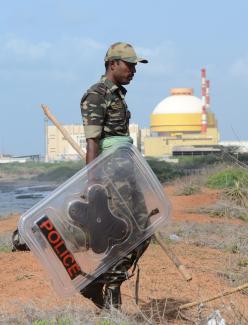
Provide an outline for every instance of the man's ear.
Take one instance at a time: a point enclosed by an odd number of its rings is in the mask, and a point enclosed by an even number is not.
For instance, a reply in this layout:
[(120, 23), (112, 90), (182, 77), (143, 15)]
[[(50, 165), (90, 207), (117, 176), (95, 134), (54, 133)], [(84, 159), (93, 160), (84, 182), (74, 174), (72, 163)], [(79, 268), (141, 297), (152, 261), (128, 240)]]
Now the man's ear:
[(109, 62), (109, 68), (113, 71), (116, 67), (118, 63), (118, 61), (114, 60), (113, 60)]

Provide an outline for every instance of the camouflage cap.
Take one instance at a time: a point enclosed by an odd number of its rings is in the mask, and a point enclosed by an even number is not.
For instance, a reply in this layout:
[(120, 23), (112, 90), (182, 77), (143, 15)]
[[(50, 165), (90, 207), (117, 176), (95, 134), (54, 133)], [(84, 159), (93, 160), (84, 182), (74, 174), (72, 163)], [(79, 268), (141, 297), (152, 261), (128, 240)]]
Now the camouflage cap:
[(121, 42), (117, 42), (110, 46), (105, 56), (105, 62), (113, 60), (122, 60), (131, 63), (139, 63), (137, 62), (144, 63), (148, 63), (148, 60), (138, 57), (135, 52), (133, 48), (130, 44)]

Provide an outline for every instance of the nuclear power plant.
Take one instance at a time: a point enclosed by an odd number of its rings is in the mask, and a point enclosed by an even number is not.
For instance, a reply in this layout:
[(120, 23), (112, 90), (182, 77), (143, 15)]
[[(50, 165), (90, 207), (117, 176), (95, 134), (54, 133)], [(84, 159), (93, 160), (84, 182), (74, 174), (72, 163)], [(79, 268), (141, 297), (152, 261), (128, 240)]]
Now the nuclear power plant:
[[(156, 105), (152, 112), (150, 120), (150, 128), (142, 129), (136, 124), (130, 124), (129, 130), (135, 146), (141, 151), (144, 156), (162, 158), (181, 155), (199, 155), (211, 153), (219, 150), (216, 146), (219, 142), (219, 134), (217, 126), (217, 121), (214, 114), (210, 108), (210, 82), (206, 78), (206, 69), (201, 69), (201, 87), (202, 91), (201, 98), (195, 96), (193, 88), (172, 88), (169, 96)], [(45, 129), (45, 146), (46, 148), (45, 161), (79, 159), (78, 155), (55, 126), (48, 125), (46, 120)], [(83, 126), (81, 125), (64, 125), (65, 129), (80, 146), (84, 152), (86, 149), (86, 143)]]
[(206, 69), (201, 69), (201, 84), (202, 94), (201, 98), (196, 97), (192, 88), (172, 88), (170, 92), (170, 96), (161, 101), (154, 109), (151, 115), (150, 126), (151, 136), (144, 138), (144, 155), (154, 157), (173, 156), (187, 154), (201, 154), (219, 150), (215, 146), (219, 141), (219, 134), (217, 126), (217, 121), (214, 114), (210, 108), (210, 82), (206, 78)]

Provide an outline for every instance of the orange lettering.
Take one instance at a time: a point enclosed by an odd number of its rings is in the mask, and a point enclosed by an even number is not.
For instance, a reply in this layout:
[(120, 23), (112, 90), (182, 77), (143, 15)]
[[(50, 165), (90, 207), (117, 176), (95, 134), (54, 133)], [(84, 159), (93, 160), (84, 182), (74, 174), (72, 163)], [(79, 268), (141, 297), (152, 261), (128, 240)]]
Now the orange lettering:
[(45, 228), (49, 231), (51, 231), (53, 228), (53, 224), (49, 221), (51, 220), (47, 220), (43, 222), (39, 227), (41, 228)]
[[(54, 246), (55, 251), (59, 254), (60, 254), (59, 248), (63, 245), (64, 245), (64, 241), (63, 240), (61, 241), (57, 244)], [(63, 247), (64, 249), (64, 246)]]
[(69, 253), (67, 249), (63, 252), (62, 253), (60, 256), (60, 258), (64, 257), (67, 253)]
[[(71, 254), (70, 253), (63, 258), (63, 262), (64, 266), (69, 267), (74, 261), (75, 263), (75, 260)], [(68, 261), (71, 260), (71, 262)]]
[(74, 275), (77, 275), (78, 271), (80, 272), (81, 270), (78, 264), (76, 263), (74, 263), (71, 267), (67, 269), (67, 271), (72, 279), (73, 277), (74, 279)]
[(53, 244), (57, 244), (60, 240), (61, 238), (57, 231), (55, 230), (51, 230), (53, 231), (50, 231), (47, 238), (48, 238), (49, 242)]

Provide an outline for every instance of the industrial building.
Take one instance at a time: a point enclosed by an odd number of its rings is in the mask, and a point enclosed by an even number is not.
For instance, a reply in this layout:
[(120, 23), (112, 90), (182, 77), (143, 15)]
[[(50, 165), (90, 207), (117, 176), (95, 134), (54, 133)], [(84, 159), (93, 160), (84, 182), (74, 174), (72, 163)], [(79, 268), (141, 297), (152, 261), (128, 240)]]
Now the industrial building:
[(192, 88), (174, 88), (170, 90), (170, 95), (161, 101), (154, 109), (151, 115), (150, 128), (152, 134), (144, 139), (144, 156), (161, 157), (186, 154), (204, 154), (218, 150), (216, 147), (219, 141), (219, 134), (217, 126), (217, 121), (214, 114), (210, 109), (209, 80), (206, 80), (206, 70), (202, 68), (202, 99), (195, 96)]
[[(45, 161), (49, 162), (53, 161), (68, 160), (76, 160), (81, 159), (77, 153), (70, 144), (64, 137), (60, 131), (58, 130), (56, 126), (52, 125), (48, 125), (48, 122), (46, 118), (45, 123)], [(81, 125), (63, 125), (63, 126), (73, 139), (80, 147), (83, 152), (86, 152), (86, 142), (84, 130), (82, 123)], [(133, 140), (134, 145), (141, 151), (141, 131), (137, 124), (130, 124), (129, 128), (130, 134)]]

